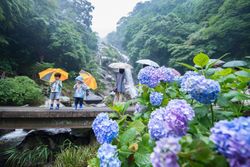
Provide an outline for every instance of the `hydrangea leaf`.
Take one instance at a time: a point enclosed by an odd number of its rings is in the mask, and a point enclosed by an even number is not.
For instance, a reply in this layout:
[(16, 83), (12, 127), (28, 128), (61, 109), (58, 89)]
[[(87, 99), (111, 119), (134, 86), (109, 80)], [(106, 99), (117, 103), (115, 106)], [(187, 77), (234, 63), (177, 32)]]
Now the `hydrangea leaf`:
[(150, 156), (150, 154), (148, 153), (144, 153), (136, 152), (134, 156), (136, 165), (139, 167), (151, 167)]
[(198, 71), (196, 68), (188, 64), (184, 63), (176, 63), (183, 66), (189, 69), (194, 71)]
[(136, 137), (136, 129), (135, 128), (131, 128), (127, 130), (120, 136), (120, 141), (121, 145), (126, 145), (133, 141)]
[(195, 64), (196, 65), (200, 67), (204, 67), (208, 64), (209, 60), (209, 59), (208, 55), (207, 55), (203, 53), (200, 53), (196, 55), (193, 59), (193, 61)]
[(213, 75), (226, 76), (232, 73), (233, 72), (232, 68), (228, 68), (215, 72), (215, 74)]
[(134, 122), (130, 123), (129, 128), (135, 128), (137, 132), (141, 133), (142, 131), (143, 133), (143, 129), (144, 130), (146, 126), (139, 120), (135, 120), (137, 121), (132, 121)]

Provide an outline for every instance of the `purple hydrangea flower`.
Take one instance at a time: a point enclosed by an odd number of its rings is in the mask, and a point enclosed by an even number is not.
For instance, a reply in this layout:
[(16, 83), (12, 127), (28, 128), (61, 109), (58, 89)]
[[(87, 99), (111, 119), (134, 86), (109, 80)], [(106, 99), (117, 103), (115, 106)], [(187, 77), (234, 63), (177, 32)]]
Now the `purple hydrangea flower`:
[(207, 79), (203, 77), (199, 77), (198, 76), (196, 80), (195, 78), (197, 77), (190, 77), (192, 78), (187, 79), (186, 83), (187, 82), (191, 80), (192, 80), (191, 85), (189, 91), (189, 93), (193, 99), (194, 99), (201, 103), (206, 104), (210, 104), (214, 102), (217, 98), (220, 91), (220, 86), (218, 82), (210, 79)]
[(153, 167), (179, 167), (177, 154), (180, 152), (181, 148), (180, 144), (177, 142), (179, 142), (179, 138), (167, 137), (169, 138), (163, 138), (156, 142), (156, 148), (155, 146), (154, 151), (151, 155), (151, 160)]
[(172, 70), (174, 69), (168, 68), (167, 68), (164, 66), (161, 67), (157, 69), (157, 74), (160, 81), (167, 82), (173, 82), (175, 79), (176, 75), (175, 71)]
[(167, 108), (168, 110), (169, 111), (181, 113), (185, 115), (188, 121), (190, 121), (194, 118), (195, 114), (195, 113), (190, 104), (189, 104), (184, 100), (179, 99), (176, 99), (169, 101)]
[(218, 151), (222, 154), (229, 160), (230, 164), (231, 167), (246, 167), (250, 166), (250, 117), (240, 117), (232, 120), (231, 121), (223, 120), (216, 123), (212, 129), (211, 127), (211, 133), (210, 138), (215, 144)]
[(163, 98), (163, 94), (158, 92), (153, 92), (151, 93), (150, 94), (150, 103), (154, 106), (160, 106), (162, 102)]
[(149, 131), (149, 133), (152, 139), (157, 140), (161, 139), (162, 138), (171, 136), (178, 137), (185, 135), (187, 131), (188, 127), (188, 121), (192, 120), (194, 116), (194, 112), (190, 105), (184, 100), (175, 99), (170, 101), (167, 107), (163, 108), (160, 108), (152, 112), (151, 115), (148, 125)]
[(121, 165), (121, 163), (117, 156), (117, 150), (116, 146), (114, 146), (110, 144), (104, 143), (98, 150), (98, 155), (97, 155), (100, 160), (100, 167), (120, 167)]
[(181, 76), (180, 72), (173, 68), (169, 68), (173, 71), (171, 72), (174, 73), (176, 77), (180, 77)]
[(146, 85), (151, 88), (152, 88), (156, 87), (159, 83), (160, 82), (157, 74), (157, 69), (151, 66), (148, 66), (144, 68), (139, 71), (138, 75), (138, 79), (141, 85), (142, 84)]
[[(166, 108), (164, 117), (165, 119), (165, 127), (167, 130), (167, 136), (183, 136), (186, 134), (188, 127), (188, 119), (184, 111), (189, 110), (185, 107), (190, 107), (188, 106), (180, 106), (182, 107), (176, 106), (179, 104), (177, 103), (176, 103), (177, 105), (168, 105)], [(194, 111), (189, 111), (192, 112)]]
[(92, 125), (92, 128), (94, 132), (98, 142), (101, 144), (106, 143), (111, 143), (113, 139), (117, 137), (119, 130), (117, 122), (110, 119), (109, 120), (108, 114), (104, 113), (100, 113), (95, 119)]

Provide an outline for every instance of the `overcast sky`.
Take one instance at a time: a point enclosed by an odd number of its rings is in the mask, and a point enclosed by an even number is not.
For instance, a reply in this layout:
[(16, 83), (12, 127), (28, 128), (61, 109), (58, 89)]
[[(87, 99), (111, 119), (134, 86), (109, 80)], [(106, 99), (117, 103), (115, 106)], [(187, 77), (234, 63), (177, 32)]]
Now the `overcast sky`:
[(116, 23), (118, 22), (121, 17), (125, 16), (130, 12), (132, 11), (136, 4), (136, 3), (141, 2), (146, 0), (89, 0), (95, 8), (92, 14), (93, 15), (92, 26), (93, 31), (97, 32), (102, 39), (104, 37), (110, 32), (114, 31), (116, 27)]

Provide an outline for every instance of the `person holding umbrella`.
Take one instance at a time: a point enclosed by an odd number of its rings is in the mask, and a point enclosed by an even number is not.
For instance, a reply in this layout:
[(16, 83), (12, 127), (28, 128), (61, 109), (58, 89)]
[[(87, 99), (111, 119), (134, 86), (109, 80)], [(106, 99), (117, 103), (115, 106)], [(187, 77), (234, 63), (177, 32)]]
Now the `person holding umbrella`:
[(119, 62), (117, 63), (111, 63), (109, 66), (109, 67), (114, 69), (118, 69), (118, 73), (116, 75), (116, 82), (114, 91), (115, 93), (114, 103), (117, 102), (122, 102), (123, 96), (125, 92), (125, 69), (130, 69), (134, 68), (130, 65), (126, 63)]
[(119, 69), (119, 71), (116, 75), (116, 79), (115, 90), (114, 88), (115, 95), (114, 102), (122, 102), (123, 96), (125, 92), (125, 86), (124, 82), (125, 78), (125, 70), (123, 69)]
[(54, 75), (55, 81), (52, 82), (50, 86), (50, 98), (51, 102), (50, 106), (50, 110), (53, 110), (53, 106), (55, 99), (56, 101), (56, 110), (59, 110), (60, 100), (59, 101), (60, 97), (60, 96), (62, 88), (62, 81), (60, 80), (61, 74), (59, 73), (55, 73)]
[(81, 76), (79, 76), (75, 78), (76, 82), (76, 83), (73, 88), (74, 88), (75, 94), (74, 92), (75, 106), (75, 110), (77, 110), (78, 109), (78, 105), (79, 105), (79, 109), (84, 109), (83, 108), (83, 101), (85, 94), (86, 96), (88, 92), (87, 92), (89, 88), (88, 87), (83, 81), (83, 77)]
[(51, 101), (50, 108), (52, 111), (54, 102), (56, 99), (56, 110), (59, 110), (60, 101), (59, 101), (61, 93), (62, 87), (62, 81), (67, 80), (68, 78), (68, 73), (65, 71), (59, 68), (49, 68), (40, 72), (39, 73), (39, 78), (42, 80), (50, 83), (50, 99)]

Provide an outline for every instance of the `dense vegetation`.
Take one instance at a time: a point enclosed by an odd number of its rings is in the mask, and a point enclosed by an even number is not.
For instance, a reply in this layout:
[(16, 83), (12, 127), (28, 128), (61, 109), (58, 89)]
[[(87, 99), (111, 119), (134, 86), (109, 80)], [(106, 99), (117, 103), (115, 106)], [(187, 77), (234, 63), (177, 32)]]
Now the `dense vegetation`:
[(242, 59), (246, 56), (250, 56), (250, 45), (249, 41), (250, 37), (250, 1), (248, 0), (190, 0), (152, 0), (142, 3), (138, 3), (132, 12), (126, 17), (121, 18), (118, 24), (117, 31), (109, 34), (107, 38), (110, 43), (117, 47), (126, 51), (131, 58), (132, 63), (141, 58), (150, 58), (162, 64), (178, 65), (175, 62), (179, 61), (191, 63), (192, 57), (197, 53), (202, 52), (208, 53), (211, 57), (217, 57), (226, 53), (230, 54), (224, 59)]
[(77, 71), (84, 67), (90, 69), (95, 63), (93, 55), (97, 48), (97, 37), (92, 31), (90, 27), (92, 20), (91, 13), (94, 7), (86, 0), (9, 0), (0, 1), (0, 54), (1, 58), (0, 63), (0, 72), (6, 72), (10, 75), (27, 75), (31, 76), (43, 67), (53, 66), (63, 68), (68, 71)]
[(44, 99), (43, 94), (42, 96), (42, 91), (39, 87), (34, 81), (29, 78), (25, 76), (18, 76), (14, 78), (7, 78), (3, 80), (1, 78), (0, 83), (0, 105), (23, 105), (27, 104), (32, 105), (38, 105), (43, 103)]
[[(117, 113), (100, 113), (93, 122), (92, 127), (97, 140), (100, 144), (96, 157), (88, 161), (90, 167), (95, 167), (109, 166), (116, 167), (205, 167), (238, 167), (249, 166), (250, 162), (250, 154), (248, 154), (250, 147), (250, 117), (248, 116), (250, 107), (249, 102), (250, 97), (249, 94), (248, 84), (250, 80), (250, 73), (249, 69), (241, 67), (237, 68), (222, 68), (212, 72), (214, 63), (209, 63), (210, 58), (205, 53), (199, 53), (192, 59), (195, 66), (185, 65), (193, 71), (188, 71), (182, 76), (171, 68), (162, 67), (156, 68), (150, 66), (142, 68), (138, 74), (139, 86), (139, 94), (138, 98), (124, 103), (118, 103), (111, 107)], [(130, 114), (126, 112), (129, 106), (136, 102), (134, 115)]]

